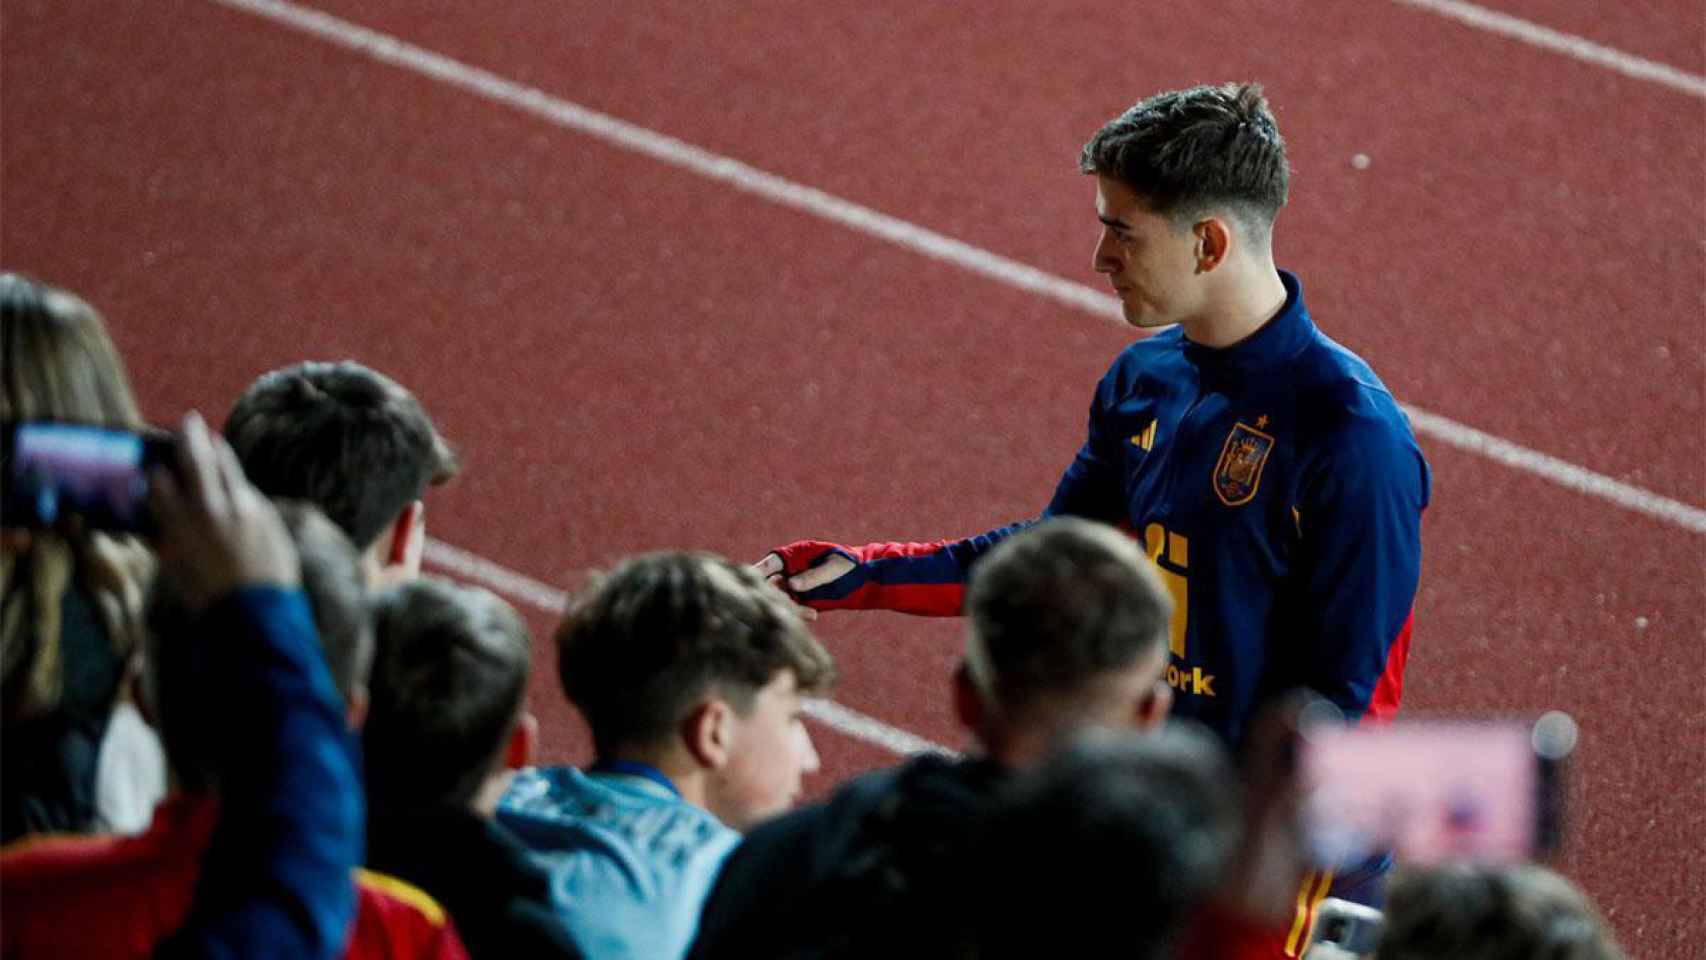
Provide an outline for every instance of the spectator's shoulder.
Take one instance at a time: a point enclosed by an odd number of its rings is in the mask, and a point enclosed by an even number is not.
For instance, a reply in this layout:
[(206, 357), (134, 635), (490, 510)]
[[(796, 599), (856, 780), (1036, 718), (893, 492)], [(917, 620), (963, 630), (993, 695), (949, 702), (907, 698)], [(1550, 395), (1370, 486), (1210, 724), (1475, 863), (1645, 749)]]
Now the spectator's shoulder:
[(358, 867), (354, 873), (357, 895), (357, 916), (346, 955), (350, 958), (417, 958), (421, 960), (453, 960), (466, 957), (466, 952), (445, 909), (430, 894), (400, 878)]

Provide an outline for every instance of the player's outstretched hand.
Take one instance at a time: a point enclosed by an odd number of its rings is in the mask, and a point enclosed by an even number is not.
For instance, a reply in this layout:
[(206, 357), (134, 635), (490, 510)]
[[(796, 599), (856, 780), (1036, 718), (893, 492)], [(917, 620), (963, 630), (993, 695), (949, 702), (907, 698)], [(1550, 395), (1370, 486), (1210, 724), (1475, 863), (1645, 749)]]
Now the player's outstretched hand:
[(830, 609), (840, 605), (829, 599), (810, 598), (805, 595), (836, 583), (857, 572), (860, 565), (850, 550), (842, 545), (821, 541), (795, 541), (768, 553), (754, 566), (767, 581), (787, 593), (802, 609), (807, 619), (816, 619), (817, 609)]
[(292, 539), (274, 505), (247, 480), (236, 457), (224, 440), (210, 432), (199, 414), (186, 415), (177, 440), (177, 472), (157, 468), (150, 477), (149, 503), (158, 531), (155, 541), (162, 576), (169, 578), (190, 611), (199, 611), (237, 587), (256, 585), (296, 586), (300, 579), (299, 559)]

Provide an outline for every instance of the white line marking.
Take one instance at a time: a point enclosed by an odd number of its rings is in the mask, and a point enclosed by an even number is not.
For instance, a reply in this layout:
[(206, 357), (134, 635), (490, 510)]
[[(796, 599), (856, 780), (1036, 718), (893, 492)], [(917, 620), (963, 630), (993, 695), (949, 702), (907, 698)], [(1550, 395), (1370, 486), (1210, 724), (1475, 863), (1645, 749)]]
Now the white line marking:
[(828, 726), (841, 732), (884, 748), (896, 754), (905, 755), (927, 752), (955, 755), (955, 751), (929, 740), (880, 722), (830, 700), (818, 699), (807, 701), (803, 709), (807, 714)]
[(1706, 79), (1671, 66), (1639, 57), (1575, 36), (1460, 0), (1393, 0), (1453, 19), (1478, 29), (1504, 36), (1618, 72), (1627, 76), (1664, 85), (1700, 97), (1706, 97)]
[[(1099, 316), (1120, 317), (1119, 303), (1110, 295), (787, 180), (679, 140), (600, 113), (394, 38), (282, 0), (211, 0), (274, 21), (391, 64), (436, 78), (450, 85), (656, 159), (950, 263), (1013, 287), (1046, 296)], [(1413, 407), (1406, 407), (1418, 432), (1431, 435), (1452, 446), (1537, 475), (1569, 489), (1597, 497), (1698, 533), (1706, 533), (1706, 511), (1641, 489)], [(1430, 7), (1468, 7), (1439, 0), (1395, 0)]]
[[(430, 537), (425, 544), (424, 559), (431, 566), (485, 586), (552, 615), (561, 615), (569, 601), (566, 593), (477, 555)], [(930, 751), (952, 754), (950, 749), (829, 700), (816, 699), (805, 702), (804, 710), (812, 718), (841, 733), (902, 755)]]
[(1706, 511), (1610, 478), (1543, 453), (1526, 448), (1441, 416), (1401, 404), (1417, 432), (1429, 435), (1449, 445), (1523, 471), (1535, 474), (1566, 488), (1602, 499), (1696, 533), (1706, 533)]
[(213, 0), (296, 28), (385, 62), (412, 70), (549, 121), (763, 197), (1027, 291), (1049, 297), (1067, 305), (1116, 320), (1123, 316), (1117, 300), (1106, 292), (1073, 282), (905, 221), (791, 181), (680, 140), (561, 99), (384, 34), (281, 0)]
[(428, 537), (423, 555), (426, 562), (468, 580), (479, 583), (539, 610), (560, 617), (567, 610), (568, 594), (491, 561), (442, 541)]

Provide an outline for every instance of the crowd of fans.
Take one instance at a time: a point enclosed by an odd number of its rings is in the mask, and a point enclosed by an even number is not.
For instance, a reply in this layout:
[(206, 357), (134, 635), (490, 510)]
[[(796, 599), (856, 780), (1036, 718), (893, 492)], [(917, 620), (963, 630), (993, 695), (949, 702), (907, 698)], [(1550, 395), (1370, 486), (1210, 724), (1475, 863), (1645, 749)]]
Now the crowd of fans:
[[(539, 727), (526, 705), (533, 641), (517, 612), (487, 590), (420, 575), (427, 490), (457, 474), (457, 458), (408, 389), (357, 363), (305, 363), (265, 374), (234, 403), (220, 437), (192, 413), (175, 432), (176, 464), (151, 473), (148, 533), (6, 525), (3, 552), (0, 957), (637, 957), (1093, 956), (1270, 958), (1305, 870), (1292, 746), (1306, 694), (1275, 702), (1234, 761), (1212, 734), (1168, 719), (1168, 592), (1137, 543), (1108, 526), (1062, 517), (1004, 542), (976, 567), (966, 598), (967, 651), (948, 688), (973, 748), (962, 758), (925, 754), (843, 784), (823, 801), (790, 812), (818, 758), (800, 714), (803, 700), (829, 690), (835, 666), (791, 601), (753, 569), (706, 553), (670, 552), (631, 557), (577, 591), (555, 635), (561, 690), (589, 725), (597, 761), (586, 769), (529, 766)], [(1562, 877), (1540, 866), (1445, 865), (1399, 869), (1374, 942), (1320, 943), (1309, 956), (1596, 959), (1622, 956), (1592, 905)], [(99, 314), (72, 294), (15, 274), (0, 275), (5, 421), (57, 420), (141, 430), (143, 419)]]

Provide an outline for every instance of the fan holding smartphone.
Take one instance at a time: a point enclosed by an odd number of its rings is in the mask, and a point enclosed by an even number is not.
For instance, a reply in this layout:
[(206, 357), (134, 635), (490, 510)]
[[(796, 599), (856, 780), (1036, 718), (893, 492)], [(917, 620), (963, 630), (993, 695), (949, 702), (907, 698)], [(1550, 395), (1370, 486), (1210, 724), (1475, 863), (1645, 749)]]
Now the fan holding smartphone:
[[(7, 842), (25, 833), (128, 826), (127, 815), (152, 808), (154, 798), (123, 789), (103, 797), (97, 786), (97, 765), (125, 751), (102, 750), (115, 704), (121, 700), (141, 631), (141, 608), (154, 563), (148, 547), (127, 532), (145, 521), (136, 481), (159, 449), (147, 435), (124, 368), (98, 312), (71, 294), (14, 273), (0, 273), (0, 416), (6, 461), (0, 476), (0, 525), (6, 529), (0, 557), (0, 698), (5, 706), (0, 732), (0, 837)], [(146, 746), (128, 756), (165, 778), (156, 745), (152, 764)], [(22, 431), (25, 471), (12, 472)]]
[(145, 533), (150, 527), (146, 506), (149, 470), (171, 464), (171, 440), (168, 434), (49, 420), (31, 420), (0, 423), (0, 463), (5, 463), (3, 512), (8, 526), (35, 529), (76, 529)]

